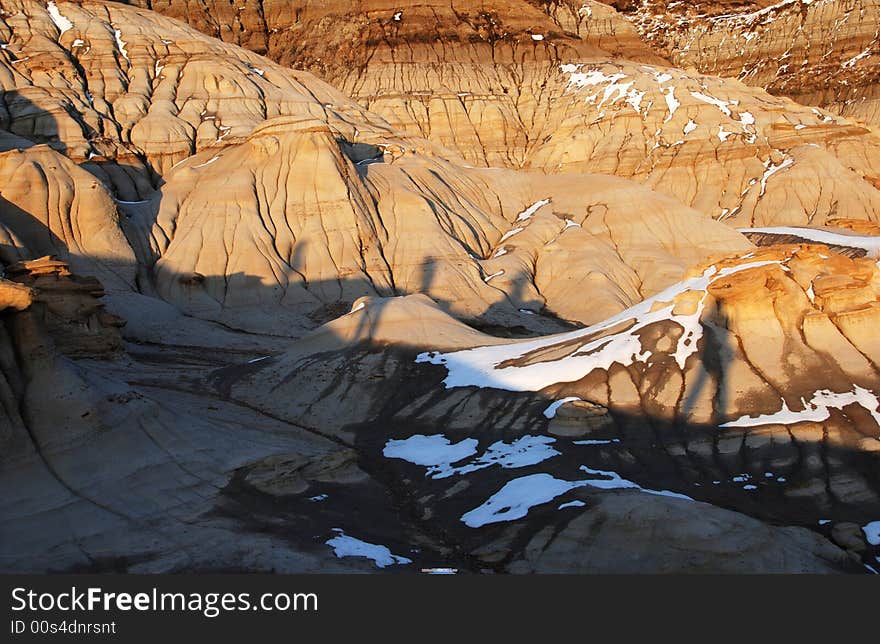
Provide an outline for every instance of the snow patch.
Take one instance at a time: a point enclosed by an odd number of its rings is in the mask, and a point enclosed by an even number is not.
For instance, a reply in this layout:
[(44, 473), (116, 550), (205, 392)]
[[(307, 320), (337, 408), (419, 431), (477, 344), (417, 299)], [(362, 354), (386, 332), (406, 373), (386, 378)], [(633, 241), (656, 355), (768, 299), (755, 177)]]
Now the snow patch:
[(845, 68), (850, 68), (854, 66), (858, 61), (868, 57), (872, 54), (871, 47), (868, 47), (863, 51), (859, 54), (842, 63), (841, 66)]
[(594, 470), (584, 465), (578, 468), (586, 473), (592, 475), (608, 477), (607, 479), (593, 479), (581, 482), (585, 485), (599, 489), (607, 490), (620, 489), (634, 489), (649, 494), (691, 501), (693, 501), (692, 497), (666, 490), (654, 490), (643, 488), (636, 483), (622, 478), (617, 473), (612, 471)]
[(559, 408), (563, 405), (569, 402), (578, 401), (583, 400), (579, 397), (571, 396), (556, 401), (552, 403), (544, 410), (543, 414), (546, 418), (551, 419), (555, 418), (556, 413)]
[(400, 564), (404, 565), (412, 563), (411, 559), (393, 554), (386, 546), (369, 543), (347, 535), (339, 527), (332, 530), (338, 534), (324, 543), (334, 548), (334, 553), (338, 558), (351, 557), (364, 557), (372, 560), (378, 568), (383, 568), (390, 565)]
[(117, 29), (114, 30), (114, 35), (117, 48), (125, 60), (130, 63), (130, 61), (126, 47), (126, 43), (123, 41), (121, 31)]
[[(700, 320), (709, 285), (716, 280), (740, 271), (781, 262), (775, 260), (751, 262), (718, 270), (713, 264), (700, 275), (675, 284), (654, 296), (599, 323), (584, 329), (528, 340), (443, 353), (438, 351), (426, 352), (418, 355), (415, 362), (444, 365), (449, 372), (444, 382), (446, 388), (473, 386), (515, 391), (537, 391), (556, 383), (577, 381), (596, 369), (607, 369), (614, 363), (628, 366), (636, 362), (646, 362), (652, 353), (643, 350), (638, 332), (649, 325), (663, 321), (674, 322), (683, 328), (672, 356), (680, 368), (684, 368), (688, 357), (695, 353), (703, 332)], [(563, 344), (572, 344), (581, 339), (582, 345), (572, 347), (567, 355), (554, 360), (534, 361), (529, 364), (500, 366), (505, 362), (520, 360), (538, 350)], [(674, 313), (676, 297), (687, 292), (702, 293), (692, 313)], [(598, 334), (626, 322), (632, 323), (627, 329), (593, 339)]]
[(492, 274), (485, 277), (484, 278), (484, 282), (487, 283), (496, 277), (503, 275), (506, 272), (502, 269)]
[(47, 10), (53, 22), (59, 28), (59, 36), (74, 27), (71, 21), (61, 14), (54, 1), (49, 1), (47, 4)]
[[(388, 458), (397, 458), (426, 468), (426, 476), (435, 479), (441, 479), (456, 475), (464, 475), (496, 465), (506, 469), (514, 469), (538, 464), (561, 453), (549, 446), (557, 440), (551, 437), (526, 435), (509, 443), (498, 441), (490, 445), (483, 454), (476, 458), (472, 458), (477, 452), (476, 448), (478, 441), (472, 438), (464, 439), (458, 443), (453, 444), (443, 434), (430, 436), (417, 435), (401, 440), (388, 440), (382, 454)], [(459, 466), (453, 464), (463, 462), (466, 458), (471, 460)]]
[(674, 96), (674, 86), (668, 88), (668, 91), (663, 94), (669, 111), (668, 115), (664, 122), (670, 121), (681, 104)]
[(505, 241), (515, 235), (521, 232), (525, 229), (522, 227), (516, 227), (503, 235), (499, 240), (499, 244)]
[(751, 417), (747, 415), (720, 425), (720, 427), (752, 427), (770, 424), (792, 424), (802, 422), (823, 422), (830, 417), (830, 409), (836, 409), (840, 410), (852, 404), (858, 404), (870, 413), (876, 423), (880, 426), (880, 402), (874, 393), (855, 384), (853, 390), (849, 392), (836, 393), (826, 389), (815, 392), (809, 402), (801, 398), (801, 402), (804, 408), (799, 411), (794, 411), (788, 408), (786, 401), (782, 398), (780, 411)]
[(694, 98), (715, 106), (717, 108), (724, 114), (730, 118), (732, 114), (730, 106), (738, 105), (739, 101), (734, 100), (726, 101), (698, 92), (693, 92), (692, 90), (691, 94)]
[(503, 487), (480, 506), (464, 514), (461, 519), (468, 527), (477, 528), (494, 523), (511, 521), (525, 517), (532, 507), (546, 503), (573, 489), (587, 485), (587, 481), (567, 481), (558, 479), (546, 473), (538, 473), (515, 479), (506, 483)]
[(550, 203), (551, 200), (548, 198), (539, 201), (535, 203), (530, 206), (525, 210), (519, 214), (516, 220), (517, 222), (524, 221), (529, 219), (541, 208), (546, 205)]
[[(763, 233), (768, 234), (791, 235), (817, 242), (830, 245), (864, 249), (868, 257), (875, 258), (880, 256), (880, 236), (872, 236), (852, 235), (825, 230), (812, 228), (791, 226), (780, 226), (778, 227), (767, 227), (738, 229), (742, 233)], [(783, 163), (774, 172), (786, 167)]]
[(216, 155), (207, 161), (203, 163), (193, 166), (191, 167), (194, 168), (198, 168), (207, 166), (217, 161), (221, 156), (222, 155)]
[(766, 187), (768, 179), (775, 174), (793, 165), (794, 163), (794, 158), (788, 157), (775, 166), (769, 158), (765, 163), (765, 170), (760, 181), (761, 188), (758, 196), (763, 196), (766, 191)]

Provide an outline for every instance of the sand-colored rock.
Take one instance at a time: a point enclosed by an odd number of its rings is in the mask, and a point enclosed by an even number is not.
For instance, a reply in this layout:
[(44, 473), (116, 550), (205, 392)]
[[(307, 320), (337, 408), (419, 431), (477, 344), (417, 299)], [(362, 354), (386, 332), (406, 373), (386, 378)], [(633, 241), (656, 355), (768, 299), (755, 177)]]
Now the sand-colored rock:
[[(505, 340), (480, 334), (447, 318), (426, 301), (409, 298), (371, 301), (295, 344), (289, 352), (255, 370), (241, 370), (231, 387), (232, 395), (304, 425), (331, 429), (349, 441), (381, 442), (380, 426), (421, 427), (443, 420), (446, 436), (471, 437), (487, 413), (509, 431), (530, 434), (542, 430), (563, 440), (586, 440), (604, 453), (602, 468), (638, 481), (648, 471), (664, 471), (673, 490), (706, 500), (723, 497), (738, 508), (758, 508), (753, 499), (766, 497), (764, 511), (788, 522), (806, 507), (829, 513), (833, 504), (876, 507), (880, 500), (868, 463), (874, 450), (864, 448), (879, 441), (876, 349), (851, 321), (858, 315), (864, 330), (877, 324), (877, 266), (873, 260), (847, 258), (819, 245), (770, 246), (695, 267), (685, 281), (650, 302), (593, 327), (538, 339)], [(609, 408), (610, 416), (597, 422), (577, 410)], [(368, 376), (381, 365), (382, 378), (398, 383), (389, 390)], [(791, 495), (793, 505), (773, 505), (779, 490)], [(405, 318), (432, 320), (403, 333)], [(824, 460), (810, 455), (820, 447), (836, 456)], [(820, 483), (830, 477), (836, 481), (832, 491)], [(369, 405), (338, 402), (369, 399)], [(434, 341), (430, 328), (442, 329)], [(343, 363), (349, 375), (339, 378)]]
[(105, 305), (100, 301), (104, 294), (104, 289), (96, 278), (79, 276), (71, 273), (67, 264), (47, 257), (36, 260), (18, 262), (5, 268), (8, 278), (30, 288), (33, 294), (31, 303), (41, 309), (41, 315), (46, 329), (53, 338), (55, 346), (67, 356), (91, 358), (105, 357), (122, 350), (122, 339), (119, 329), (125, 325), (125, 320), (105, 310)]
[[(667, 14), (652, 3), (628, 3), (624, 16), (603, 3), (495, 0), (476, 12), (464, 5), (432, 3), (402, 10), (383, 1), (314, 6), (309, 2), (289, 13), (272, 10), (253, 0), (232, 14), (230, 8), (171, 0), (152, 7), (190, 22), (207, 33), (251, 47), (284, 64), (312, 70), (409, 135), (427, 138), (461, 154), (472, 165), (528, 167), (548, 172), (598, 172), (634, 178), (693, 207), (705, 215), (739, 225), (818, 223), (836, 216), (875, 220), (880, 202), (878, 191), (880, 140), (862, 122), (774, 97), (762, 89), (824, 107), (846, 103), (843, 116), (864, 117), (876, 84), (870, 61), (876, 41), (876, 8), (872, 2), (820, 3), (784, 2), (750, 18), (749, 10), (773, 3), (710, 3), (677, 3)], [(809, 63), (790, 75), (772, 76), (773, 69), (802, 55)], [(828, 76), (835, 78), (836, 99), (823, 100), (816, 96)], [(766, 78), (751, 74), (760, 68), (768, 70)], [(635, 24), (648, 45), (635, 38)]]
[(813, 1), (795, 0), (771, 2), (713, 2), (693, 1), (666, 3), (643, 0), (628, 8), (626, 14), (638, 27), (643, 39), (679, 67), (694, 66), (702, 72), (737, 78), (751, 85), (763, 87), (773, 94), (787, 96), (802, 104), (814, 105), (875, 126), (880, 124), (880, 76), (877, 69), (877, 57), (880, 53), (880, 6), (875, 0)]
[[(170, 13), (185, 11), (199, 29), (221, 33), (224, 43), (158, 13), (113, 2), (1, 1), (0, 122), (0, 488), (0, 568), (5, 571), (370, 571), (378, 568), (365, 558), (341, 558), (333, 545), (344, 534), (388, 547), (403, 571), (448, 564), (472, 572), (557, 571), (567, 559), (586, 571), (633, 571), (623, 534), (645, 543), (641, 571), (853, 572), (877, 554), (870, 546), (848, 554), (828, 541), (827, 517), (851, 535), (880, 511), (877, 481), (880, 280), (873, 237), (878, 209), (878, 136), (863, 123), (796, 104), (737, 81), (674, 68), (637, 39), (633, 25), (607, 5), (493, 0), (480, 5), (432, 2), (401, 9), (383, 0), (355, 3), (152, 3)], [(772, 229), (751, 241), (736, 228), (800, 224), (787, 246)], [(341, 86), (341, 92), (306, 72), (286, 68), (300, 60)], [(831, 247), (803, 241), (830, 233), (847, 237)], [(279, 65), (230, 42), (268, 53)]]
[(253, 53), (210, 39), (176, 21), (111, 2), (57, 3), (57, 11), (74, 26), (62, 30), (54, 23), (45, 3), (34, 0), (3, 1), (0, 35), (4, 43), (0, 79), (6, 98), (0, 126), (30, 141), (49, 144), (105, 181), (120, 199), (134, 201), (146, 198), (172, 166), (195, 153), (246, 137), (263, 120), (277, 116), (315, 117), (329, 123), (340, 137), (356, 141), (355, 128), (365, 140), (379, 134), (389, 136), (387, 125), (311, 75), (282, 68)]

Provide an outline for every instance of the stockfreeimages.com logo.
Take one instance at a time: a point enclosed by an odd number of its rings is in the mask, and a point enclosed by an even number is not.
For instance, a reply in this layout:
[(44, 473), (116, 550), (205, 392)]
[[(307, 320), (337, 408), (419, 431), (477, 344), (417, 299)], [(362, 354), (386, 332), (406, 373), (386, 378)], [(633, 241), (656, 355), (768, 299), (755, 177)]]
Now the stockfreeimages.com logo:
[(84, 590), (73, 587), (69, 591), (57, 592), (38, 592), (21, 587), (12, 590), (12, 611), (108, 612), (112, 611), (197, 612), (208, 618), (215, 618), (223, 612), (250, 611), (279, 612), (289, 611), (318, 612), (318, 597), (316, 593), (265, 593), (253, 598), (250, 593), (236, 593), (162, 592), (155, 588), (148, 592), (109, 592), (92, 586)]

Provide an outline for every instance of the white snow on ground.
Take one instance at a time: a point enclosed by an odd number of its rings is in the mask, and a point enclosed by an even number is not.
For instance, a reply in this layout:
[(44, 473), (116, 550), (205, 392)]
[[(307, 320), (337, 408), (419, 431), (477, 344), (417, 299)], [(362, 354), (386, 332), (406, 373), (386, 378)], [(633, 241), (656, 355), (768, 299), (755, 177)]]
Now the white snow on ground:
[(672, 86), (663, 94), (668, 107), (669, 113), (664, 122), (670, 121), (681, 104), (674, 96), (674, 86)]
[(125, 59), (126, 61), (130, 62), (126, 48), (126, 43), (122, 39), (121, 31), (117, 29), (113, 31), (117, 47), (119, 51)]
[(753, 417), (747, 415), (720, 425), (722, 427), (750, 427), (771, 424), (790, 424), (802, 422), (823, 422), (830, 417), (829, 409), (834, 408), (839, 410), (852, 404), (857, 404), (861, 406), (871, 414), (876, 423), (880, 426), (880, 402), (873, 392), (855, 385), (851, 392), (836, 393), (829, 390), (822, 390), (815, 392), (808, 403), (802, 397), (803, 410), (795, 411), (789, 409), (783, 398), (780, 411)]
[(585, 507), (587, 504), (582, 501), (578, 500), (574, 500), (566, 503), (564, 503), (558, 506), (559, 510), (571, 507)]
[(643, 488), (636, 483), (622, 478), (615, 472), (611, 471), (595, 470), (584, 465), (578, 468), (588, 474), (609, 477), (608, 479), (594, 479), (583, 481), (584, 485), (600, 489), (608, 490), (617, 489), (634, 489), (649, 494), (693, 501), (692, 497), (670, 491), (664, 490), (654, 490)]
[(863, 51), (859, 54), (842, 63), (842, 67), (846, 68), (853, 67), (858, 61), (870, 56), (872, 52), (870, 46)]
[[(658, 85), (662, 85), (672, 80), (673, 76), (670, 74), (662, 72), (658, 72), (654, 71), (654, 77), (658, 84)], [(651, 67), (647, 69), (652, 69)]]
[[(635, 362), (646, 362), (652, 354), (643, 350), (637, 331), (659, 321), (671, 321), (684, 328), (672, 355), (679, 367), (684, 368), (687, 358), (696, 352), (703, 330), (700, 320), (709, 284), (722, 277), (753, 268), (782, 262), (778, 261), (755, 261), (719, 270), (713, 264), (702, 275), (679, 282), (654, 296), (599, 323), (583, 329), (529, 340), (444, 353), (437, 351), (421, 353), (415, 362), (445, 365), (449, 373), (443, 382), (446, 388), (473, 386), (516, 391), (538, 391), (552, 384), (577, 381), (596, 369), (607, 369), (615, 362), (627, 367)], [(499, 366), (502, 362), (520, 360), (538, 349), (583, 340), (581, 347), (572, 347), (568, 355), (555, 360), (537, 361), (519, 366)], [(675, 297), (687, 292), (703, 293), (692, 314), (674, 313)], [(629, 328), (597, 339), (589, 339), (597, 334), (628, 321), (633, 322)]]
[(545, 37), (541, 34), (532, 34), (531, 36), (532, 40), (537, 41), (542, 41)]
[(503, 275), (505, 271), (502, 269), (493, 274), (489, 275), (484, 278), (484, 282), (488, 283), (490, 281), (494, 278)]
[(47, 3), (47, 10), (53, 22), (59, 29), (60, 35), (73, 28), (73, 25), (69, 19), (62, 15), (54, 2), (51, 1)]
[(382, 568), (390, 565), (401, 564), (411, 564), (412, 560), (401, 556), (392, 554), (386, 546), (368, 543), (346, 535), (342, 529), (336, 528), (332, 530), (340, 534), (324, 542), (334, 549), (334, 553), (338, 558), (349, 557), (363, 557), (371, 559), (377, 567)]
[(507, 483), (496, 493), (480, 506), (464, 514), (461, 519), (468, 527), (477, 528), (493, 523), (511, 521), (525, 517), (532, 507), (546, 503), (571, 490), (586, 485), (588, 481), (568, 481), (557, 479), (549, 474), (539, 473), (515, 479)]
[(531, 218), (539, 209), (548, 204), (551, 200), (549, 198), (538, 201), (530, 206), (525, 210), (519, 214), (516, 220), (518, 222), (527, 220)]
[(249, 360), (248, 359), (248, 364), (251, 364), (259, 362), (267, 359), (271, 356), (263, 356), (261, 357), (256, 358)]
[(875, 521), (867, 524), (862, 528), (869, 544), (877, 546), (880, 545), (880, 521)]
[(719, 129), (717, 135), (721, 142), (725, 142), (734, 132), (725, 131), (723, 125), (719, 125)]
[(325, 501), (328, 497), (328, 495), (326, 494), (318, 494), (320, 495), (313, 496), (308, 499), (311, 502), (321, 502)]
[(780, 9), (790, 5), (798, 4), (811, 5), (815, 0), (781, 0), (780, 2), (766, 7), (762, 9), (747, 13), (733, 13), (707, 17), (710, 22), (732, 22), (746, 24), (754, 23), (759, 18), (766, 17), (766, 20), (761, 24), (772, 22), (773, 18), (770, 14), (774, 13)]
[(426, 475), (436, 478), (446, 478), (454, 473), (453, 463), (459, 462), (476, 454), (478, 441), (472, 438), (468, 438), (454, 444), (442, 434), (429, 436), (423, 435), (415, 435), (403, 440), (389, 440), (383, 450), (383, 455), (388, 458), (398, 458), (414, 464), (424, 466), (428, 468)]
[(543, 413), (544, 416), (549, 419), (553, 419), (555, 416), (558, 409), (563, 405), (569, 402), (578, 401), (583, 400), (579, 397), (575, 396), (571, 396), (556, 401), (552, 403), (547, 407)]
[(508, 443), (498, 441), (489, 446), (483, 454), (460, 466), (452, 465), (476, 454), (477, 439), (469, 438), (453, 444), (443, 435), (415, 435), (405, 440), (388, 440), (382, 454), (388, 458), (396, 458), (428, 468), (425, 475), (435, 479), (447, 478), (454, 475), (462, 475), (481, 470), (496, 464), (505, 469), (512, 469), (535, 465), (561, 453), (549, 446), (556, 441), (553, 437), (527, 435)]
[[(464, 514), (461, 519), (468, 527), (477, 528), (488, 524), (519, 519), (525, 517), (531, 508), (548, 502), (573, 489), (583, 487), (591, 487), (604, 490), (631, 489), (650, 494), (692, 501), (690, 497), (670, 491), (659, 491), (646, 489), (631, 481), (623, 479), (615, 472), (594, 470), (586, 466), (581, 466), (581, 470), (589, 474), (608, 478), (577, 481), (567, 481), (558, 479), (546, 473), (533, 474), (509, 481), (496, 493), (480, 506)], [(571, 504), (564, 504), (560, 507), (565, 507)]]
[(633, 90), (627, 93), (626, 102), (633, 107), (633, 108), (637, 113), (641, 113), (641, 104), (646, 92)]
[(683, 129), (683, 133), (686, 135), (698, 128), (698, 124), (696, 122), (691, 119), (690, 118), (688, 122)]
[(739, 122), (744, 133), (749, 136), (745, 139), (750, 143), (754, 143), (757, 138), (757, 133), (755, 127), (756, 120), (750, 112), (743, 112), (739, 114), (740, 118)]
[[(598, 104), (597, 109), (601, 108), (608, 100), (612, 105), (623, 99), (638, 113), (640, 113), (642, 99), (644, 98), (645, 92), (634, 89), (635, 81), (621, 82), (628, 77), (624, 73), (613, 73), (609, 75), (599, 70), (580, 71), (582, 64), (565, 64), (560, 66), (560, 70), (569, 76), (567, 90), (580, 89), (605, 85), (601, 100)], [(599, 98), (599, 93), (589, 95), (586, 99), (587, 103), (594, 103)]]
[(499, 244), (505, 241), (511, 237), (521, 232), (525, 229), (522, 227), (516, 227), (503, 235), (499, 240)]
[(724, 114), (729, 117), (733, 116), (729, 107), (738, 105), (739, 101), (734, 100), (726, 101), (698, 92), (693, 92), (692, 90), (691, 94), (694, 98), (715, 106)]
[(765, 162), (765, 172), (764, 172), (760, 182), (761, 187), (759, 196), (764, 196), (768, 179), (776, 173), (790, 167), (794, 162), (794, 158), (789, 157), (781, 161), (779, 165), (774, 165), (770, 159)]
[(191, 167), (193, 168), (197, 168), (204, 167), (213, 163), (219, 159), (221, 155), (216, 155), (207, 161), (203, 163), (193, 166)]
[(493, 254), (492, 258), (498, 258), (508, 253), (507, 249), (505, 248), (500, 248)]
[(864, 249), (869, 257), (875, 258), (880, 256), (880, 236), (867, 236), (853, 235), (826, 230), (802, 227), (779, 227), (746, 228), (738, 231), (742, 233), (763, 233), (768, 234), (791, 235), (817, 242), (830, 245), (851, 247)]

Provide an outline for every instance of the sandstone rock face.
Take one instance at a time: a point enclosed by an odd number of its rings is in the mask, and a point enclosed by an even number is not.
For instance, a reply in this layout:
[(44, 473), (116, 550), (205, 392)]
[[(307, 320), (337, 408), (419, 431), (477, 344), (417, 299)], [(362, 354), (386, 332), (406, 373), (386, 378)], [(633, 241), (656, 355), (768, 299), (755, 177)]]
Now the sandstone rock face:
[(880, 51), (880, 5), (876, 0), (812, 1), (796, 0), (776, 2), (706, 2), (696, 1), (665, 3), (644, 0), (628, 13), (647, 42), (678, 67), (697, 67), (701, 72), (736, 78), (751, 85), (763, 87), (773, 94), (787, 96), (802, 104), (818, 106), (877, 127), (880, 122), (880, 73), (876, 62)]
[(102, 357), (122, 350), (122, 339), (118, 329), (125, 325), (124, 320), (106, 311), (100, 300), (105, 294), (99, 281), (93, 277), (81, 277), (71, 273), (67, 264), (45, 257), (34, 261), (23, 261), (11, 265), (5, 270), (10, 279), (31, 289), (34, 294), (31, 303), (41, 308), (46, 329), (54, 338), (56, 347), (66, 355), (76, 357)]
[[(314, 71), (409, 135), (427, 138), (461, 154), (470, 164), (532, 168), (547, 172), (598, 172), (634, 178), (711, 216), (740, 225), (820, 223), (827, 217), (877, 219), (880, 139), (868, 129), (876, 80), (870, 54), (877, 45), (876, 5), (869, 2), (786, 2), (748, 13), (757, 3), (738, 3), (732, 15), (724, 3), (676, 3), (666, 16), (659, 3), (630, 4), (626, 16), (599, 2), (514, 2), (497, 0), (475, 15), (464, 7), (428, 3), (402, 12), (385, 2), (296, 5), (290, 13), (255, 0), (244, 4), (234, 24), (223, 3), (152, 3), (152, 8), (189, 21), (202, 30), (259, 50), (281, 63)], [(768, 95), (763, 89), (841, 113), (850, 119)], [(827, 78), (834, 78), (835, 90), (823, 90)], [(634, 25), (638, 25), (647, 44), (635, 38)], [(778, 75), (775, 68), (787, 64), (791, 73)], [(264, 15), (262, 24), (244, 16)]]
[[(738, 80), (691, 69), (636, 33), (644, 25), (606, 4), (497, 0), (480, 4), (431, 1), (402, 9), (389, 3), (153, 2), (141, 9), (115, 2), (0, 0), (0, 266), (0, 488), (0, 569), (7, 571), (374, 571), (389, 565), (412, 571), (436, 565), (495, 572), (861, 572), (880, 555), (871, 527), (880, 515), (880, 343), (879, 138), (867, 121), (794, 102)], [(390, 553), (379, 560), (344, 556), (354, 542)], [(149, 8), (183, 18), (214, 38)]]
[[(320, 427), (356, 444), (374, 468), (393, 468), (404, 490), (414, 512), (428, 520), (456, 520), (470, 527), (499, 524), (478, 543), (463, 530), (463, 543), (473, 543), (473, 555), (491, 565), (508, 562), (512, 571), (560, 570), (566, 557), (604, 542), (590, 526), (597, 519), (590, 511), (560, 534), (526, 533), (538, 544), (519, 559), (509, 544), (526, 538), (500, 508), (515, 504), (520, 489), (547, 490), (541, 517), (596, 506), (596, 499), (577, 493), (574, 502), (562, 496), (567, 490), (626, 489), (651, 499), (651, 513), (665, 506), (652, 497), (673, 496), (676, 511), (690, 512), (694, 499), (733, 508), (778, 523), (812, 524), (819, 515), (861, 525), (880, 508), (880, 494), (874, 478), (880, 446), (876, 376), (879, 357), (871, 335), (878, 308), (878, 270), (875, 260), (832, 254), (825, 245), (774, 246), (699, 266), (680, 284), (591, 328), (542, 338), (512, 341), (476, 336), (464, 326), (433, 320), (422, 333), (402, 319), (437, 317), (434, 306), (413, 300), (370, 301), (257, 370), (240, 372), (231, 395), (306, 426)], [(708, 538), (706, 552), (695, 542), (687, 567), (718, 569), (714, 559), (727, 557), (723, 543)], [(601, 563), (588, 558), (584, 570), (604, 569)], [(481, 424), (487, 415), (493, 418), (493, 431)], [(614, 504), (606, 529), (614, 532)], [(807, 536), (792, 533), (774, 544)], [(648, 550), (665, 548), (658, 537)], [(482, 470), (501, 465), (492, 476)], [(672, 569), (684, 565), (673, 556)]]
[(27, 0), (3, 2), (0, 37), (4, 41), (2, 83), (6, 98), (0, 126), (30, 141), (49, 144), (105, 181), (121, 199), (137, 201), (149, 195), (163, 174), (178, 162), (201, 150), (217, 148), (248, 134), (258, 123), (275, 116), (313, 116), (332, 123), (339, 136), (354, 140), (351, 116), (357, 115), (358, 130), (366, 137), (375, 129), (388, 135), (383, 123), (334, 90), (309, 75), (280, 68), (247, 51), (229, 47), (205, 37), (175, 21), (112, 3), (55, 3), (59, 18), (51, 16), (45, 3)]
[[(250, 324), (274, 333), (308, 326), (345, 312), (359, 296), (426, 293), (459, 317), (536, 330), (556, 317), (571, 321), (593, 321), (638, 300), (678, 278), (688, 265), (724, 248), (748, 248), (745, 239), (721, 224), (695, 225), (701, 216), (672, 200), (622, 180), (597, 175), (545, 178), (540, 175), (460, 168), (435, 158), (408, 155), (390, 163), (356, 163), (343, 152), (323, 123), (272, 119), (252, 133), (247, 142), (183, 163), (167, 176), (153, 227), (142, 235), (154, 241), (155, 278), (160, 295), (192, 314), (247, 328)], [(610, 285), (598, 301), (585, 302), (574, 295), (585, 283)], [(268, 322), (260, 311), (267, 305), (279, 306), (288, 315)], [(652, 202), (652, 211), (638, 210), (637, 202)]]

